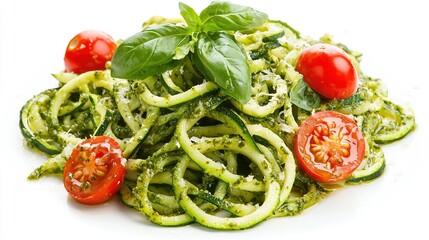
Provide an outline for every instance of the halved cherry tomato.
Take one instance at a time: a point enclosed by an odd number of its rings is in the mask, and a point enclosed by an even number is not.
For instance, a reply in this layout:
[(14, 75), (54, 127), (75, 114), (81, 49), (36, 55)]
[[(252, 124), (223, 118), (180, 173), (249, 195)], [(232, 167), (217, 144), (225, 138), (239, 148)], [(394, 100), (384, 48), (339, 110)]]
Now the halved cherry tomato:
[(94, 70), (104, 70), (106, 62), (111, 60), (113, 55), (116, 50), (117, 46), (112, 37), (102, 31), (88, 30), (80, 33), (71, 39), (67, 47), (64, 58), (65, 67), (67, 72), (73, 72), (78, 74)]
[(345, 179), (350, 176), (363, 160), (365, 152), (365, 141), (362, 132), (354, 120), (340, 113), (332, 111), (321, 111), (313, 114), (302, 123), (294, 139), (294, 150), (301, 168), (310, 176), (317, 181), (322, 182), (337, 182)]
[(107, 136), (97, 136), (85, 140), (75, 147), (65, 166), (63, 178), (64, 185), (66, 189), (73, 198), (79, 202), (87, 204), (97, 204), (102, 203), (112, 198), (122, 185), (125, 174), (125, 167), (126, 159), (122, 156), (122, 152), (118, 143), (113, 139)]
[(343, 99), (351, 97), (357, 91), (358, 77), (357, 72), (346, 52), (340, 48), (333, 45), (319, 43), (311, 46), (303, 50), (297, 61), (296, 70), (302, 74), (305, 81), (312, 89), (324, 97), (330, 99)]

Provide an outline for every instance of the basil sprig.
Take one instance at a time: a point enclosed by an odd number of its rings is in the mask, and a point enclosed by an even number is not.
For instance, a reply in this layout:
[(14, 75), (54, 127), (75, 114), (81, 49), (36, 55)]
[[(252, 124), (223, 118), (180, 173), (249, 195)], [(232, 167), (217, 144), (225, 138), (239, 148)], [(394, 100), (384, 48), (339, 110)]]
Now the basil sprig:
[(124, 40), (118, 47), (113, 57), (111, 71), (112, 76), (131, 80), (143, 79), (152, 75), (160, 74), (176, 66), (185, 57), (191, 54), (191, 60), (207, 80), (215, 82), (227, 94), (241, 103), (245, 103), (250, 99), (251, 91), (251, 75), (246, 54), (241, 44), (237, 42), (233, 36), (229, 35), (226, 31), (234, 31), (247, 30), (262, 25), (267, 19), (267, 15), (252, 8), (221, 1), (214, 1), (198, 15), (190, 6), (179, 2), (180, 13), (186, 22), (188, 27), (171, 24), (162, 24), (149, 27)]

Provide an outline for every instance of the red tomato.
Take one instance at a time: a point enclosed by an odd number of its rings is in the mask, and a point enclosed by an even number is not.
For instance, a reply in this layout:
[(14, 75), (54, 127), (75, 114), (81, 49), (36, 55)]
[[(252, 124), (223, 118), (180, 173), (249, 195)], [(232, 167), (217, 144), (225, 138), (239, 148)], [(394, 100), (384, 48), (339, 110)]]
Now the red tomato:
[(126, 160), (123, 156), (119, 144), (113, 139), (106, 136), (97, 136), (86, 140), (75, 147), (70, 157), (66, 163), (64, 171), (63, 180), (65, 188), (74, 199), (82, 203), (89, 204), (96, 204), (104, 202), (112, 198), (122, 185), (125, 175), (125, 166)]
[(296, 64), (296, 70), (302, 74), (305, 81), (312, 89), (324, 97), (331, 99), (343, 99), (351, 97), (357, 91), (358, 77), (357, 72), (348, 55), (341, 48), (327, 44), (315, 44), (303, 50)]
[(105, 33), (100, 31), (88, 30), (80, 33), (70, 40), (66, 50), (64, 60), (67, 73), (68, 72), (73, 72), (78, 74), (94, 70), (101, 70), (105, 69), (105, 65), (107, 61), (110, 61), (117, 47), (115, 42), (112, 37)]
[(362, 133), (354, 120), (340, 113), (332, 111), (321, 111), (313, 114), (302, 123), (294, 139), (294, 150), (301, 168), (315, 180), (321, 182), (337, 182), (345, 179), (350, 176), (363, 160), (365, 152), (365, 141)]

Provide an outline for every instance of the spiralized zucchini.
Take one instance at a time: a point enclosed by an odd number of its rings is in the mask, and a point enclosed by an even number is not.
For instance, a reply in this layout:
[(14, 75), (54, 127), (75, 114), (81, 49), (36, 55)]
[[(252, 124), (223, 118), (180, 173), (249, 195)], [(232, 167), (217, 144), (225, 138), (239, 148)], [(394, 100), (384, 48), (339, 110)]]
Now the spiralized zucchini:
[[(302, 77), (294, 68), (298, 56), (305, 47), (317, 41), (301, 38), (295, 30), (280, 22), (269, 21), (262, 26), (249, 31), (234, 33), (235, 38), (242, 44), (247, 53), (252, 76), (252, 95), (249, 102), (242, 104), (227, 97), (214, 82), (206, 81), (187, 57), (175, 68), (160, 75), (133, 81), (111, 78), (110, 70), (89, 72), (79, 75), (61, 72), (53, 75), (59, 82), (59, 88), (44, 91), (28, 101), (21, 111), (20, 125), (23, 135), (29, 144), (40, 151), (50, 155), (49, 159), (28, 177), (36, 179), (48, 174), (61, 174), (71, 150), (78, 142), (95, 135), (109, 135), (119, 142), (124, 155), (128, 159), (126, 180), (120, 191), (122, 202), (146, 215), (149, 220), (162, 226), (178, 226), (196, 222), (204, 226), (219, 229), (242, 229), (251, 227), (268, 218), (295, 215), (320, 201), (328, 191), (311, 179), (296, 166), (294, 157), (291, 151), (292, 141), (300, 122), (307, 118), (311, 113), (292, 104), (289, 97), (290, 90)], [(414, 117), (411, 111), (388, 100), (387, 91), (380, 80), (371, 78), (359, 71), (360, 84), (357, 93), (349, 99), (325, 101), (314, 111), (329, 109), (338, 111), (352, 116), (363, 130), (367, 144), (365, 159), (360, 167), (345, 183), (353, 183), (372, 180), (381, 175), (385, 166), (384, 155), (379, 144), (396, 140), (406, 135), (414, 126)], [(360, 55), (348, 49), (343, 45), (337, 44), (349, 54), (358, 68)], [(319, 41), (334, 44), (329, 37), (324, 36)]]

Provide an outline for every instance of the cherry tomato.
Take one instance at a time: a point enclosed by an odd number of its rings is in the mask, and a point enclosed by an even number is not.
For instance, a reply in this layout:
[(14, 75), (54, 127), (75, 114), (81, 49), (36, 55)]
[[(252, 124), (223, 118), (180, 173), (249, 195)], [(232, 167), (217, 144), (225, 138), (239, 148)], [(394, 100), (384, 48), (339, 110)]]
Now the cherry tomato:
[(110, 61), (117, 47), (115, 42), (112, 37), (105, 33), (100, 31), (88, 30), (89, 31), (84, 31), (78, 34), (70, 40), (66, 50), (64, 60), (67, 73), (68, 72), (73, 72), (78, 74), (94, 70), (101, 70), (105, 69), (105, 65), (107, 61)]
[(67, 161), (65, 166), (63, 178), (64, 185), (66, 189), (73, 198), (79, 202), (87, 204), (97, 204), (102, 203), (112, 198), (122, 185), (125, 175), (125, 166), (126, 160), (123, 156), (119, 144), (113, 139), (106, 136), (97, 136), (85, 140), (75, 147), (70, 157)]
[(305, 81), (312, 89), (324, 97), (330, 99), (343, 99), (351, 97), (357, 91), (358, 77), (357, 72), (346, 52), (340, 48), (329, 44), (315, 44), (303, 50), (297, 61), (296, 70), (302, 74)]
[(354, 120), (340, 113), (332, 111), (321, 111), (313, 114), (302, 123), (298, 130), (294, 140), (294, 150), (299, 164), (304, 171), (315, 180), (321, 182), (337, 182), (345, 179), (350, 176), (363, 160), (365, 152), (365, 141), (362, 133)]

